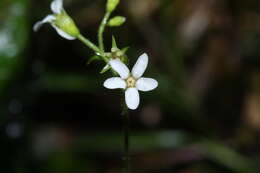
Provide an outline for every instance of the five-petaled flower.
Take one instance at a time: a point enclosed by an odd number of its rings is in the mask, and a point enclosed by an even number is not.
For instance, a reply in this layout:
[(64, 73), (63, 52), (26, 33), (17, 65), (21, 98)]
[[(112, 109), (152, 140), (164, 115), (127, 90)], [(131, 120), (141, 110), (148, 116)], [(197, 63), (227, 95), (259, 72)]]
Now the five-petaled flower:
[(53, 0), (51, 4), (51, 9), (54, 14), (48, 15), (42, 20), (36, 23), (33, 28), (35, 30), (33, 31), (37, 31), (44, 23), (49, 23), (55, 28), (59, 35), (69, 40), (74, 40), (80, 33), (73, 20), (68, 16), (66, 12), (63, 8), (63, 0)]
[(118, 59), (114, 59), (109, 62), (112, 68), (118, 73), (120, 77), (113, 77), (106, 80), (103, 85), (107, 88), (110, 89), (125, 89), (125, 101), (128, 108), (133, 110), (137, 109), (138, 106), (140, 101), (139, 94), (138, 90), (143, 91), (149, 91), (154, 89), (158, 86), (158, 82), (154, 79), (141, 77), (145, 71), (147, 67), (148, 63), (148, 55), (144, 52), (138, 59), (136, 63), (132, 69), (131, 74), (127, 66)]

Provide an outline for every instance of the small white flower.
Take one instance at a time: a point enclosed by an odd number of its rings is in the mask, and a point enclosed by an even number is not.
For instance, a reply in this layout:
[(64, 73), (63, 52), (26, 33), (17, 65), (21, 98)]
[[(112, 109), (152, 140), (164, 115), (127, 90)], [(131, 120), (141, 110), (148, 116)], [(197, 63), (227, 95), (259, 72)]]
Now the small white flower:
[(158, 82), (154, 79), (150, 78), (141, 77), (145, 71), (147, 67), (148, 63), (148, 55), (144, 52), (138, 59), (136, 63), (132, 69), (131, 74), (127, 66), (118, 59), (114, 59), (109, 62), (111, 66), (120, 76), (121, 77), (113, 77), (106, 80), (103, 85), (107, 88), (110, 89), (119, 89), (117, 88), (125, 89), (125, 98), (126, 104), (128, 108), (133, 110), (137, 109), (138, 106), (140, 101), (139, 94), (138, 90), (143, 91), (149, 91), (154, 89), (158, 86)]
[(55, 28), (55, 29), (59, 35), (66, 39), (70, 40), (74, 40), (79, 33), (79, 32), (72, 19), (68, 16), (63, 8), (63, 0), (53, 0), (51, 4), (51, 9), (54, 14), (47, 15), (44, 19), (38, 22), (33, 26), (33, 30), (36, 31), (38, 31), (41, 26), (46, 23), (50, 23), (53, 28)]

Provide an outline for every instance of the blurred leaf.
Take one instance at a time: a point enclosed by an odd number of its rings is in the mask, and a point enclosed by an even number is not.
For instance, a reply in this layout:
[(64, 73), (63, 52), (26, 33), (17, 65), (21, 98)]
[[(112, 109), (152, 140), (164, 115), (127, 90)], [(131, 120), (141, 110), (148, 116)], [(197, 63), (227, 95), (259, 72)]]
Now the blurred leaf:
[(2, 6), (1, 1), (0, 4), (1, 8), (0, 17), (5, 16), (1, 20), (0, 33), (0, 94), (4, 92), (5, 88), (10, 80), (14, 77), (15, 73), (20, 67), (22, 64), (23, 58), (22, 60), (22, 55), (27, 42), (28, 32), (27, 34), (28, 28), (28, 23), (26, 14), (27, 0), (16, 0), (11, 3), (6, 3)]
[(72, 92), (81, 91), (96, 92), (96, 91), (98, 88), (100, 79), (97, 78), (97, 77), (90, 75), (87, 76), (83, 74), (70, 73), (64, 72), (50, 72), (43, 75), (42, 74), (42, 78), (40, 81), (40, 86), (48, 90), (59, 91), (74, 91)]
[(64, 173), (79, 172), (88, 172), (88, 165), (77, 157), (75, 154), (68, 151), (64, 151), (60, 152), (57, 152), (52, 154), (49, 159), (46, 166), (43, 168), (44, 172), (49, 173), (51, 172), (56, 173), (60, 172)]
[[(133, 132), (131, 136), (131, 150), (134, 151), (148, 151), (156, 149), (165, 149), (182, 147), (187, 144), (188, 144), (189, 138), (187, 134), (181, 131), (161, 131), (163, 132), (147, 133), (139, 133)], [(123, 143), (123, 137), (121, 133), (110, 133), (104, 134), (106, 133), (94, 133), (96, 134), (91, 134), (81, 137), (75, 144), (75, 148), (79, 149), (82, 151), (94, 151), (92, 152), (99, 151), (119, 151), (122, 149)], [(104, 141), (104, 137), (106, 137), (105, 141), (107, 141), (105, 143), (96, 141)]]
[(6, 97), (7, 99), (10, 93), (6, 91), (10, 88), (12, 82), (14, 82), (21, 74), (21, 70), (24, 66), (25, 61), (24, 56), (26, 46), (28, 39), (28, 23), (27, 10), (28, 4), (27, 0), (11, 0), (13, 1), (2, 0), (0, 3), (0, 103), (1, 101), (0, 110), (0, 114), (2, 115), (0, 118), (4, 118), (7, 110), (6, 102), (2, 103), (2, 101), (6, 101)]
[(199, 145), (199, 146), (202, 150), (206, 156), (218, 163), (225, 166), (230, 169), (236, 172), (243, 173), (249, 173), (247, 172), (254, 173), (258, 172), (260, 171), (255, 169), (257, 168), (256, 165), (252, 160), (240, 154), (233, 149), (222, 144), (217, 142), (209, 141), (207, 141), (200, 144)]

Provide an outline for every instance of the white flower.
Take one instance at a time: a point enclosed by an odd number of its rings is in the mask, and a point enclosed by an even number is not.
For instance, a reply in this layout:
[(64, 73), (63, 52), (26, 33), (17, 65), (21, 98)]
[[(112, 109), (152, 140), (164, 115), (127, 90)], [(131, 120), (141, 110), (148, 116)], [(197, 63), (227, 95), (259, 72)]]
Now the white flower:
[(107, 88), (110, 89), (119, 89), (117, 88), (125, 89), (125, 98), (126, 104), (128, 108), (133, 110), (137, 109), (138, 106), (140, 101), (139, 94), (138, 90), (143, 91), (149, 91), (154, 89), (158, 86), (158, 82), (154, 79), (141, 77), (145, 71), (147, 67), (148, 63), (148, 55), (144, 52), (138, 59), (136, 63), (132, 69), (131, 74), (127, 66), (118, 59), (114, 59), (109, 62), (111, 66), (120, 76), (121, 77), (113, 77), (106, 80), (103, 85)]
[(33, 30), (36, 31), (45, 23), (50, 23), (53, 28), (55, 28), (58, 34), (66, 39), (70, 40), (74, 40), (79, 33), (78, 29), (75, 25), (74, 21), (69, 17), (63, 8), (63, 0), (53, 0), (51, 4), (51, 9), (54, 14), (48, 15), (42, 20), (38, 22), (34, 25)]

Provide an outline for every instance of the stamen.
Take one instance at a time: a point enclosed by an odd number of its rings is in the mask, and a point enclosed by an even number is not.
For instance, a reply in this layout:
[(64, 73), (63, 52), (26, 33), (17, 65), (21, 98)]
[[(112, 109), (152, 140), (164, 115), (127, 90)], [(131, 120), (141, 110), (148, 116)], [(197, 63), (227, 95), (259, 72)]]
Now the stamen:
[(136, 83), (136, 79), (133, 77), (131, 76), (126, 79), (127, 87), (130, 88), (135, 87)]

